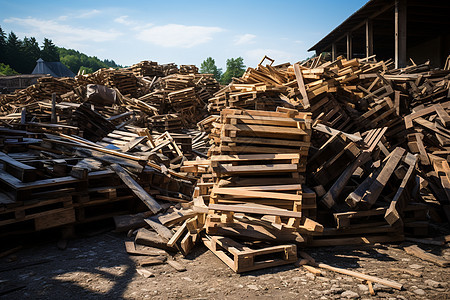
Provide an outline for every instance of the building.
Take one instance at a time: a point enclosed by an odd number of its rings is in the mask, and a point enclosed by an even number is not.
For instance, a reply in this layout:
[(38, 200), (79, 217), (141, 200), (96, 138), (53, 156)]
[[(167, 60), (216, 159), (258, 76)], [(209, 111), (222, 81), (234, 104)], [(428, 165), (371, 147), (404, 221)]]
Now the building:
[(37, 60), (37, 63), (32, 73), (33, 74), (48, 74), (54, 77), (75, 77), (75, 74), (63, 64), (60, 62), (46, 62), (40, 58), (40, 59)]
[(330, 52), (333, 60), (340, 55), (345, 55), (348, 59), (368, 57), (376, 53), (378, 59), (394, 58), (396, 67), (404, 67), (408, 62), (410, 57), (415, 63), (422, 63), (429, 59), (432, 66), (443, 67), (447, 56), (450, 54), (450, 0), (371, 0), (308, 50), (318, 53)]
[(14, 92), (14, 91), (19, 89), (23, 89), (31, 85), (36, 84), (38, 79), (47, 75), (39, 74), (32, 75), (28, 74), (23, 74), (23, 75), (1, 76), (0, 77), (0, 94), (5, 93), (9, 93)]

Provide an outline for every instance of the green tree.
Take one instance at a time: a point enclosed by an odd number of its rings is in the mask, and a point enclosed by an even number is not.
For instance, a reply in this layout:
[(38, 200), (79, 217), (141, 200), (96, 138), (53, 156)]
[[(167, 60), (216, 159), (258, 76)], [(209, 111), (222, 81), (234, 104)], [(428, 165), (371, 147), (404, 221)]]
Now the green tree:
[(61, 55), (59, 60), (73, 72), (76, 74), (80, 68), (81, 66), (81, 62), (78, 56), (74, 55)]
[(221, 79), (221, 83), (224, 84), (229, 84), (231, 81), (233, 77), (240, 77), (244, 74), (245, 70), (245, 66), (243, 62), (243, 57), (239, 57), (235, 59), (233, 58), (227, 59), (227, 60), (226, 64), (227, 68), (225, 72), (222, 76)]
[(6, 56), (5, 64), (9, 65), (14, 69), (20, 72), (22, 72), (21, 68), (20, 68), (22, 52), (21, 50), (22, 42), (13, 32), (10, 32), (7, 39), (5, 52)]
[(60, 60), (58, 49), (53, 43), (50, 39), (44, 38), (44, 40), (41, 53), (41, 57), (44, 61), (49, 62), (59, 62)]
[(92, 73), (94, 72), (92, 68), (87, 67), (83, 66), (81, 66), (79, 70), (80, 74), (87, 74)]
[(215, 60), (211, 57), (209, 57), (201, 63), (200, 69), (200, 73), (202, 73), (213, 74), (216, 80), (219, 81), (220, 81), (222, 74), (222, 69), (217, 67), (215, 63)]
[(85, 69), (85, 73), (88, 72), (93, 72), (101, 68), (107, 68), (111, 67), (116, 68), (121, 66), (116, 64), (113, 60), (104, 60), (102, 61), (95, 56), (91, 57), (72, 49), (67, 49), (58, 47), (58, 50), (60, 57), (61, 62), (67, 66), (72, 72), (77, 73), (82, 66), (89, 69)]
[(105, 64), (108, 66), (114, 68), (118, 68), (122, 66), (116, 64), (114, 60), (112, 60), (104, 59), (103, 62)]
[(25, 73), (31, 73), (36, 65), (36, 61), (40, 58), (41, 54), (40, 48), (38, 43), (34, 37), (29, 38), (25, 37), (22, 44), (22, 54), (23, 52), (22, 59), (21, 58), (23, 66), (22, 72)]
[(0, 26), (0, 63), (5, 63), (6, 61), (6, 34), (2, 29)]
[(0, 64), (0, 75), (10, 76), (11, 75), (15, 75), (20, 74), (17, 72), (8, 65), (1, 63)]

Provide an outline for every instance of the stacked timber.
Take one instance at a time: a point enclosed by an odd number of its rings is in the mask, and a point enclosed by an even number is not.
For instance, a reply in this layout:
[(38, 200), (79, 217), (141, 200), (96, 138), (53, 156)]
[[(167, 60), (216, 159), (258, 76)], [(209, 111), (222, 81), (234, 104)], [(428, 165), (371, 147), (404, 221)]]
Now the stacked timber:
[[(142, 247), (151, 246), (188, 255), (197, 243), (203, 243), (237, 273), (294, 262), (297, 258), (297, 246), (313, 246), (402, 241), (406, 238), (426, 236), (450, 219), (450, 169), (448, 162), (450, 131), (450, 68), (432, 69), (427, 63), (394, 70), (392, 60), (376, 62), (375, 57), (348, 60), (340, 57), (334, 61), (325, 61), (322, 56), (303, 63), (273, 65), (273, 60), (266, 57), (256, 68), (249, 68), (242, 77), (221, 89), (212, 74), (200, 74), (194, 66), (159, 65), (153, 62), (142, 62), (128, 69), (102, 70), (72, 79), (44, 78), (36, 85), (10, 95), (1, 95), (1, 121), (6, 126), (0, 129), (1, 168), (0, 181), (0, 235), (82, 224), (115, 216), (118, 230), (138, 229), (135, 241), (126, 245), (128, 253), (161, 253)], [(140, 221), (129, 225), (123, 223), (126, 218)], [(143, 261), (150, 264), (164, 259)], [(134, 217), (116, 217), (127, 213)]]

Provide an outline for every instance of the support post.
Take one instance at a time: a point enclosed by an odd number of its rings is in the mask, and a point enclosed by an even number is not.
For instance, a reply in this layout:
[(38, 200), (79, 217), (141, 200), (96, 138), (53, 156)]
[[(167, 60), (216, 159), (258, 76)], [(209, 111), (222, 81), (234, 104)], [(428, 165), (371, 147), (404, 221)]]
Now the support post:
[(406, 67), (406, 52), (407, 34), (406, 29), (407, 31), (407, 11), (406, 0), (396, 0), (395, 3), (395, 67), (397, 68)]
[(332, 50), (331, 53), (332, 57), (332, 61), (335, 61), (337, 57), (337, 53), (336, 44), (334, 41), (331, 46), (332, 46)]
[(373, 23), (371, 19), (367, 19), (366, 22), (365, 26), (366, 40), (366, 57), (372, 56), (373, 54)]
[(51, 116), (51, 123), (53, 124), (57, 123), (56, 106), (56, 93), (52, 93), (52, 99)]
[(350, 32), (348, 32), (347, 35), (347, 60), (351, 60), (352, 58), (352, 37)]

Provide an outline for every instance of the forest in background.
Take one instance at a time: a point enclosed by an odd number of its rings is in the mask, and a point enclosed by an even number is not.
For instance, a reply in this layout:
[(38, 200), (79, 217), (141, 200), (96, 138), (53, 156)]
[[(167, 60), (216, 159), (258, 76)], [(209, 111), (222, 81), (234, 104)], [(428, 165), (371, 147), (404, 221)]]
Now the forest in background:
[(22, 40), (12, 31), (7, 35), (0, 26), (0, 75), (30, 74), (33, 70), (37, 60), (41, 57), (44, 61), (51, 62), (61, 62), (69, 68), (72, 72), (76, 74), (80, 71), (86, 73), (91, 73), (101, 68), (117, 68), (122, 66), (116, 64), (113, 60), (101, 60), (95, 56), (89, 56), (76, 50), (56, 46), (50, 39), (44, 38), (41, 47), (35, 37), (24, 37)]

